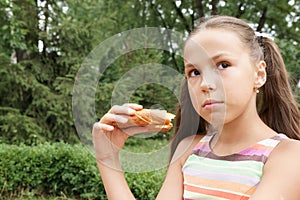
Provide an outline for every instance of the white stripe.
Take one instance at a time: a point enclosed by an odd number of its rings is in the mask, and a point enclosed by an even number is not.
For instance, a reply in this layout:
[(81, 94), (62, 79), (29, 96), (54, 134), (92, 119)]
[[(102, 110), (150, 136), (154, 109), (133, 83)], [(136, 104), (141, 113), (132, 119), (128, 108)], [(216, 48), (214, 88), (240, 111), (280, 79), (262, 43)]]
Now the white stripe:
[(211, 140), (212, 136), (210, 135), (211, 136), (206, 135), (206, 136), (202, 138), (199, 142), (206, 143), (204, 142), (209, 142)]
[(268, 147), (273, 147), (277, 146), (280, 141), (272, 139), (268, 139), (264, 140), (257, 143)]
[(196, 200), (228, 200), (230, 199), (220, 197), (212, 196), (213, 195), (200, 194), (198, 193), (185, 190), (184, 193), (184, 198), (186, 198)]

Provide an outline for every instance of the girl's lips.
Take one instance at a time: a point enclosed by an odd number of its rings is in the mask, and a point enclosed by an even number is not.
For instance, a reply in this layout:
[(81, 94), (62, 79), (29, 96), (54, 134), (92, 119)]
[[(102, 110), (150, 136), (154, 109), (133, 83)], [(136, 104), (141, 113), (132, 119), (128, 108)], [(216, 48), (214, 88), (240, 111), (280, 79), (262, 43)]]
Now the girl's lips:
[(204, 101), (203, 105), (202, 103), (202, 108), (209, 110), (210, 110), (216, 107), (217, 106), (221, 105), (225, 102), (217, 100), (209, 100), (211, 99)]

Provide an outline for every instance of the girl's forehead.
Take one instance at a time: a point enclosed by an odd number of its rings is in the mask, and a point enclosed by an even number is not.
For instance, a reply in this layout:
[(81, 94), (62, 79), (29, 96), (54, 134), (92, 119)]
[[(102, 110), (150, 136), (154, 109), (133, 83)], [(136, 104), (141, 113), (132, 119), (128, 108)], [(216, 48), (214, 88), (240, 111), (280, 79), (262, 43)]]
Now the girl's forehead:
[(241, 53), (246, 51), (238, 35), (232, 31), (221, 29), (206, 29), (200, 31), (192, 36), (186, 41), (184, 49), (184, 59), (186, 60), (198, 58), (199, 59), (206, 58), (210, 58), (210, 59), (221, 52), (224, 54), (237, 55)]

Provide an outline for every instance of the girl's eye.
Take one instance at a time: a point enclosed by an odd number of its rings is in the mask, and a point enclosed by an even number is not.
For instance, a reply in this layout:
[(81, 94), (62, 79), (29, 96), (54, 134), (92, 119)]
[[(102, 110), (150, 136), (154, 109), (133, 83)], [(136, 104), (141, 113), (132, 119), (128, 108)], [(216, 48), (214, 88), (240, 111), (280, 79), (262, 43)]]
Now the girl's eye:
[(194, 77), (200, 75), (200, 72), (198, 70), (194, 69), (195, 70), (191, 70), (189, 73), (189, 76), (192, 77)]
[(217, 64), (217, 68), (222, 70), (223, 69), (224, 69), (230, 66), (230, 64), (226, 62), (221, 62)]

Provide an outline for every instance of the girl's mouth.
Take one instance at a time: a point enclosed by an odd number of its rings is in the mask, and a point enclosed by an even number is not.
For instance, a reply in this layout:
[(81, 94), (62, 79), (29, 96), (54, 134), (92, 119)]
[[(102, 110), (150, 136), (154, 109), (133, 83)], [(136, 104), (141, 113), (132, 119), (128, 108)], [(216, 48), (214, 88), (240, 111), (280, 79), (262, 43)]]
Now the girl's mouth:
[(207, 99), (209, 100), (205, 100), (202, 104), (202, 108), (206, 109), (207, 110), (211, 110), (215, 108), (224, 104), (224, 102), (219, 100)]

